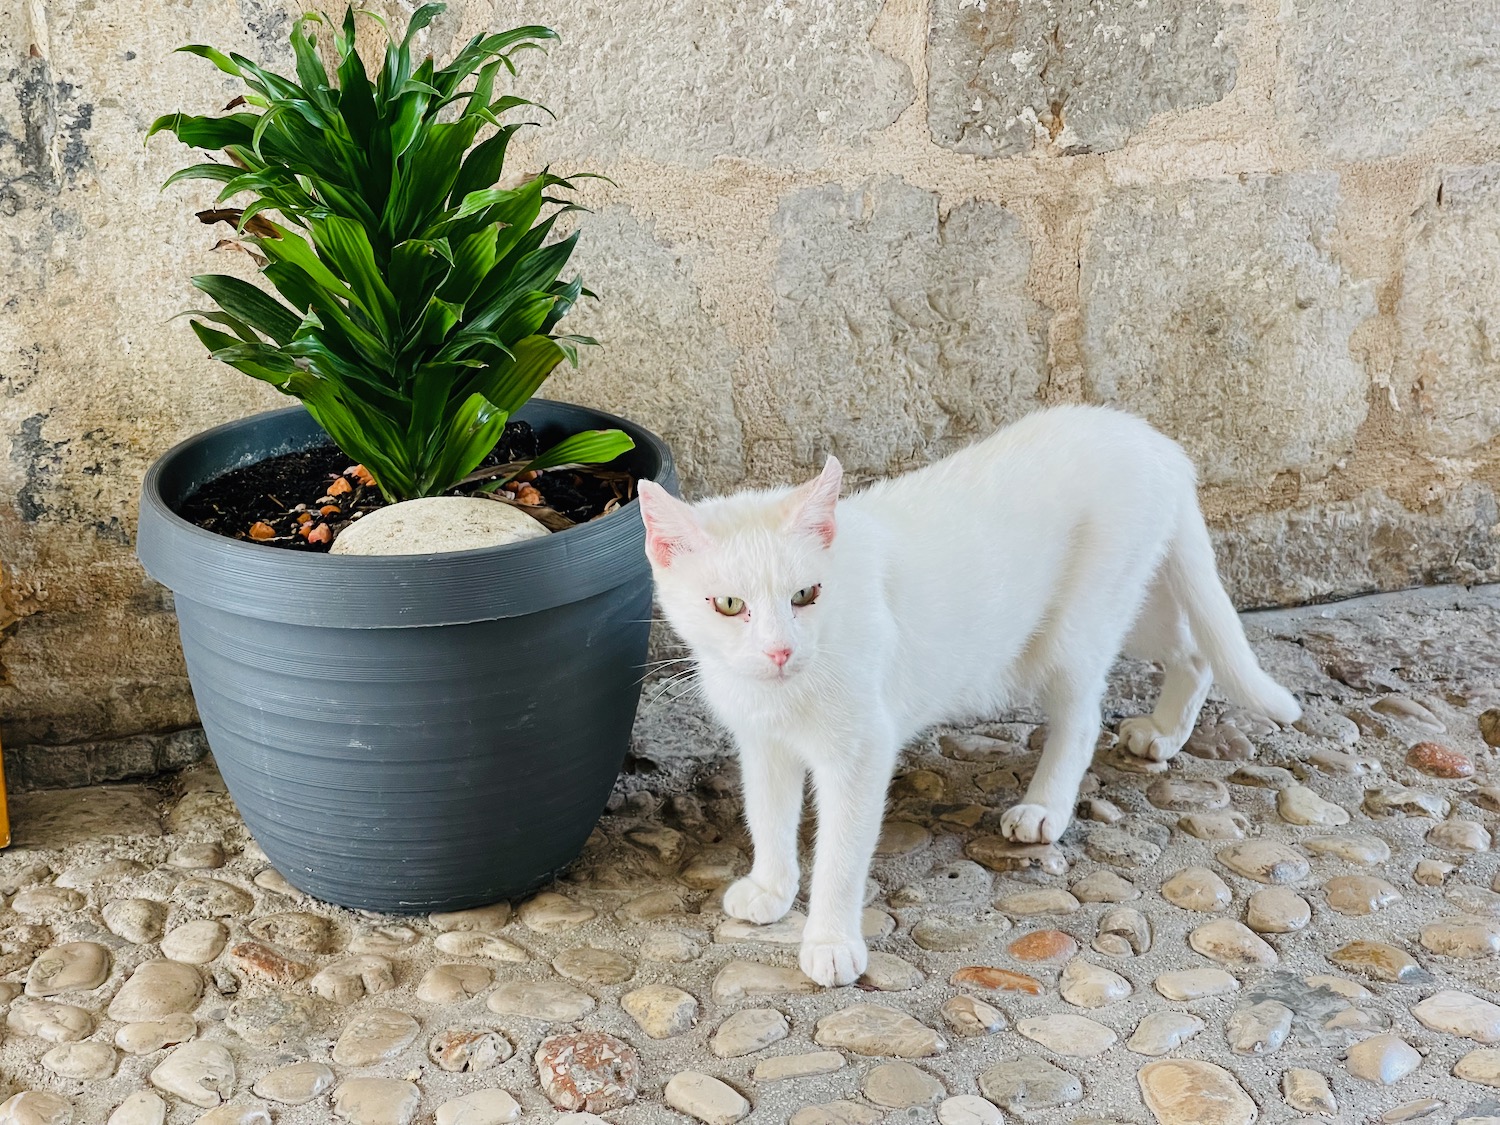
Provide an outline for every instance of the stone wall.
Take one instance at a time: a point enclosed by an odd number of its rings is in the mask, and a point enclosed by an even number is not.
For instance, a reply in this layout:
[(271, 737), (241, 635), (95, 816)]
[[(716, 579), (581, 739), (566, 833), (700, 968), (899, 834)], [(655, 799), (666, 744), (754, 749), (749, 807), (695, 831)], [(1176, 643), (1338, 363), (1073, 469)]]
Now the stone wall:
[[(1061, 0), (1047, 5), (1006, 0), (721, 0), (457, 0), (427, 36), (437, 53), (479, 31), (543, 18), (564, 35), (551, 57), (527, 57), (520, 89), (559, 114), (520, 154), (528, 164), (605, 173), (615, 182), (589, 181), (580, 264), (602, 298), (574, 321), (606, 343), (549, 391), (632, 415), (672, 440), (694, 494), (811, 473), (833, 451), (857, 480), (922, 464), (1043, 403), (1101, 400), (1139, 411), (1184, 443), (1198, 461), (1227, 579), (1241, 606), (1284, 604), (1415, 584), (1498, 578), (1496, 490), (1500, 483), (1500, 35), (1487, 4), (1420, 5), (1403, 0)], [(193, 723), (169, 602), (131, 556), (136, 488), (146, 465), (172, 442), (220, 421), (281, 403), (275, 393), (207, 360), (176, 312), (195, 306), (190, 273), (233, 268), (191, 216), (207, 185), (158, 186), (187, 154), (168, 136), (140, 143), (150, 119), (170, 109), (211, 112), (234, 95), (235, 82), (172, 46), (197, 40), (286, 63), (295, 0), (96, 4), (89, 0), (0, 0), (0, 408), (10, 448), (0, 468), (0, 701), (8, 746), (73, 746), (80, 778), (110, 773), (109, 740)], [(142, 760), (140, 743), (124, 740), (120, 763)]]

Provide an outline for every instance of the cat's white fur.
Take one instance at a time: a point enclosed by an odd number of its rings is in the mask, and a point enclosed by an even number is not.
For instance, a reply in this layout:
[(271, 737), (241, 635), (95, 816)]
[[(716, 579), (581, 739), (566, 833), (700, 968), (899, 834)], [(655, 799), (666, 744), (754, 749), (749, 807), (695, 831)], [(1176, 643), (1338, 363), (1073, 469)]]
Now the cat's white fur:
[[(1121, 722), (1120, 741), (1130, 752), (1157, 761), (1169, 758), (1183, 746), (1213, 680), (1236, 702), (1287, 723), (1301, 715), (1296, 699), (1261, 670), (1216, 572), (1210, 540), (1197, 504), (1194, 467), (1179, 446), (1135, 417), (1099, 407), (1060, 407), (1033, 414), (951, 457), (839, 501), (841, 468), (831, 457), (819, 478), (799, 488), (757, 490), (689, 505), (642, 481), (640, 497), (660, 608), (692, 651), (705, 699), (736, 740), (754, 854), (752, 869), (723, 895), (726, 914), (761, 924), (782, 918), (799, 890), (797, 836), (806, 774), (814, 784), (818, 831), (800, 966), (823, 985), (850, 984), (867, 968), (859, 915), (898, 751), (925, 727), (994, 715), (1021, 702), (1039, 702), (1049, 721), (1044, 749), (1023, 801), (1002, 816), (1003, 835), (1020, 842), (1054, 842), (1067, 828), (1097, 741), (1107, 672), (1121, 651), (1163, 664), (1165, 682), (1153, 713)], [(746, 610), (732, 618), (715, 610), (714, 597), (741, 598)], [(820, 587), (813, 605), (793, 607), (795, 592)]]

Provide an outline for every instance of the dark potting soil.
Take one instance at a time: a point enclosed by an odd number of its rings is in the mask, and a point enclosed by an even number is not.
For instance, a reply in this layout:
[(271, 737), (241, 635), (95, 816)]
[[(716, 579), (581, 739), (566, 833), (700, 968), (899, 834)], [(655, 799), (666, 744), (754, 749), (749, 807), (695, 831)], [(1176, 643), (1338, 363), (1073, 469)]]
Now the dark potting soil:
[[(271, 458), (237, 469), (204, 484), (181, 503), (177, 514), (200, 527), (224, 536), (295, 550), (327, 552), (340, 530), (387, 503), (362, 467), (354, 464), (336, 446), (328, 445)], [(635, 496), (635, 479), (630, 473), (592, 466), (552, 469), (529, 475), (487, 495), (496, 502), (510, 503), (531, 514), (551, 530), (559, 530), (609, 514)], [(472, 477), (480, 476), (484, 470), (531, 460), (540, 452), (540, 442), (528, 423), (518, 421), (507, 424), (499, 444)], [(490, 480), (477, 479), (449, 491), (446, 495), (477, 495)]]

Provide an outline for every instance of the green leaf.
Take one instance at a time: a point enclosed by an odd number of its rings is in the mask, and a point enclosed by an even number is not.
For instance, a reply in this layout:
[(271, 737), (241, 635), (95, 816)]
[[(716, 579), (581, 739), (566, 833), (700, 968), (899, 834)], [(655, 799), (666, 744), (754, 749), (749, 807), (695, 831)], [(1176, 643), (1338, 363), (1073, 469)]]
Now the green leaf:
[(376, 262), (373, 249), (364, 229), (359, 223), (339, 215), (331, 215), (309, 222), (314, 243), (321, 257), (348, 283), (360, 306), (375, 322), (386, 340), (391, 340), (398, 313), (395, 298), (388, 287)]
[(231, 164), (209, 162), (194, 165), (181, 169), (170, 176), (162, 186), (164, 190), (176, 183), (192, 179), (211, 180), (227, 183), (243, 174), (239, 168)]
[(573, 464), (601, 464), (611, 461), (636, 446), (633, 440), (624, 432), (612, 429), (584, 431), (564, 439), (528, 463), (523, 471), (535, 471)]
[(513, 414), (533, 396), (550, 373), (564, 357), (562, 349), (550, 338), (534, 335), (519, 340), (512, 347), (513, 359), (506, 360), (474, 378), (473, 382), (483, 387), (487, 398), (508, 414)]
[(294, 337), (302, 319), (262, 290), (240, 279), (225, 275), (198, 275), (192, 278), (193, 284), (214, 299), (224, 310), (254, 327), (280, 344), (286, 344)]

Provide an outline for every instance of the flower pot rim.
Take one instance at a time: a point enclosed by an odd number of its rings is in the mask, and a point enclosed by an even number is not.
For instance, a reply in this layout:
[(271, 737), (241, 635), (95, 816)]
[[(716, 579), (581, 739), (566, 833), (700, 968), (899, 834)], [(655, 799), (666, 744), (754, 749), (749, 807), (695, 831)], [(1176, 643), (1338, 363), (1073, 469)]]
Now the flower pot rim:
[[(526, 541), (455, 551), (365, 556), (296, 552), (230, 538), (197, 526), (177, 513), (172, 506), (201, 482), (238, 467), (331, 441), (302, 406), (291, 406), (226, 422), (186, 438), (155, 459), (143, 478), (136, 552), (148, 574), (181, 597), (260, 619), (349, 628), (405, 627), (465, 623), (539, 611), (613, 588), (647, 567), (639, 506), (634, 499), (607, 517)], [(647, 477), (675, 490), (677, 473), (670, 450), (657, 435), (628, 420), (596, 409), (535, 397), (515, 415), (518, 419), (586, 428), (613, 427), (626, 431), (637, 445), (630, 455), (647, 460)], [(214, 459), (210, 452), (220, 446), (239, 448), (238, 454)], [(278, 434), (280, 442), (245, 445), (266, 434)], [(268, 584), (279, 589), (279, 597), (256, 597)], [(189, 471), (194, 460), (205, 466), (202, 472)]]

